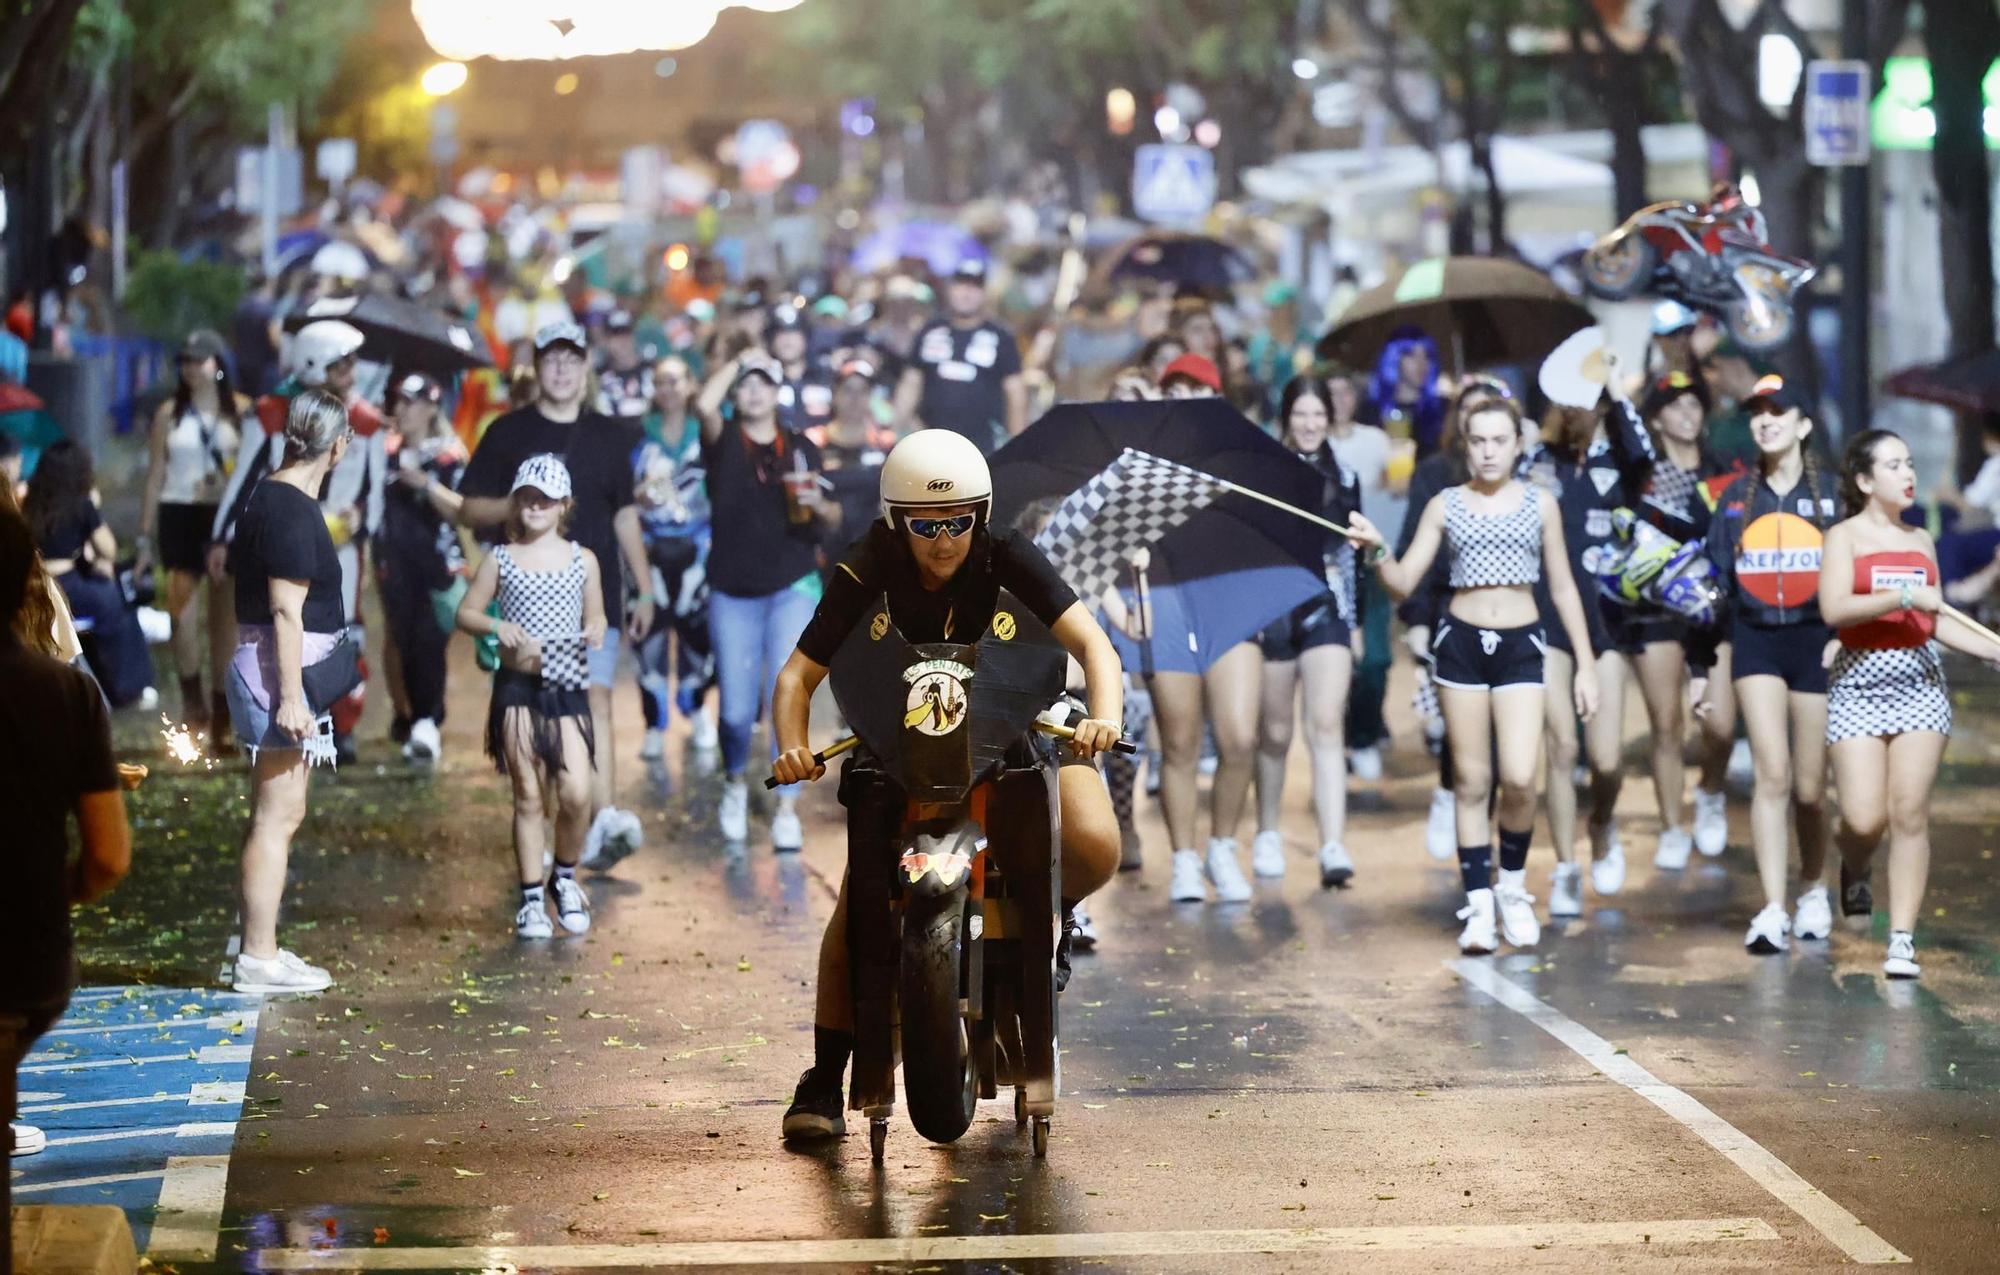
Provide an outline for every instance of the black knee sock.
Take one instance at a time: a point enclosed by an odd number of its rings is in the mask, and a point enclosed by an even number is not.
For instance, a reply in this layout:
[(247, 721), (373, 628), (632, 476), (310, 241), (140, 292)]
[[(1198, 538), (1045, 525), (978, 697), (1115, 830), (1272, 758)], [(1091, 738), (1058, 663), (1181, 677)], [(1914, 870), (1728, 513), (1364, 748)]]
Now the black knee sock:
[(543, 882), (524, 883), (520, 886), (523, 903), (540, 903), (545, 897)]
[(1491, 846), (1482, 844), (1475, 846), (1460, 846), (1458, 851), (1463, 887), (1468, 892), (1491, 887)]
[(1499, 848), (1500, 868), (1505, 871), (1522, 871), (1525, 867), (1533, 829), (1516, 832), (1503, 828), (1499, 829)]
[(827, 1082), (838, 1083), (842, 1080), (854, 1045), (853, 1032), (814, 1025), (814, 1056), (813, 1071)]

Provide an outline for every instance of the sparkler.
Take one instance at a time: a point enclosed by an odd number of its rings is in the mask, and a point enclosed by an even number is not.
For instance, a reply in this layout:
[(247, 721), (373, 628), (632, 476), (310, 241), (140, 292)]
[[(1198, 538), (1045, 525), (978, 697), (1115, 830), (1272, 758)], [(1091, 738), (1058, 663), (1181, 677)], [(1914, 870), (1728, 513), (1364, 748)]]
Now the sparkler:
[(174, 722), (162, 713), (163, 729), (161, 733), (170, 757), (184, 766), (201, 763), (205, 769), (213, 770), (215, 761), (205, 755), (202, 745), (207, 736), (193, 733), (186, 724)]

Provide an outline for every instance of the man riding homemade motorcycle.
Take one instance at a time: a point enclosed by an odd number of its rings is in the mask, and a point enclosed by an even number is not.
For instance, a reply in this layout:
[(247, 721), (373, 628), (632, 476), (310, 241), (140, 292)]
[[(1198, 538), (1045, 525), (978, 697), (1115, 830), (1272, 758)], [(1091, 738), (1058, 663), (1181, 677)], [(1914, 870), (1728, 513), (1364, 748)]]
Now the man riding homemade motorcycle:
[[(880, 477), (883, 516), (838, 561), (814, 616), (777, 679), (771, 708), (780, 750), (773, 772), (781, 784), (819, 779), (826, 771), (807, 744), (810, 702), (839, 646), (882, 596), (899, 631), (911, 642), (975, 642), (991, 625), (997, 591), (1004, 588), (1041, 620), (1084, 670), (1088, 711), (1060, 750), (1063, 934), (1057, 957), (1057, 988), (1067, 982), (1074, 904), (1109, 882), (1116, 869), (1121, 840), (1109, 796), (1091, 758), (1119, 740), (1123, 713), (1121, 667), (1114, 649), (1088, 609), (1026, 536), (991, 529), (992, 485), (985, 457), (967, 437), (946, 429), (925, 429), (907, 436), (889, 453)], [(824, 934), (819, 959), (813, 1066), (802, 1075), (783, 1126), (786, 1139), (836, 1138), (844, 1134), (843, 1079), (854, 1042), (846, 928), (846, 879)]]

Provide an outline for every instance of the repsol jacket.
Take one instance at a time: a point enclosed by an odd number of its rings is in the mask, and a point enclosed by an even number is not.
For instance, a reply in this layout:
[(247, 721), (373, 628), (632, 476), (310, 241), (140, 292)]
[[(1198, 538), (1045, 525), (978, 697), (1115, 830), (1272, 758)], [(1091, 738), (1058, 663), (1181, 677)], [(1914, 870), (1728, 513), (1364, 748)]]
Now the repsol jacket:
[[(1821, 623), (1816, 597), (1824, 531), (1842, 518), (1837, 478), (1809, 456), (1799, 481), (1787, 492), (1774, 491), (1760, 472), (1748, 472), (1730, 483), (1719, 496), (1710, 520), (1705, 549), (1726, 586), (1725, 601), (1733, 616), (1766, 628)], [(1727, 640), (1728, 623), (1719, 625), (1715, 641)]]

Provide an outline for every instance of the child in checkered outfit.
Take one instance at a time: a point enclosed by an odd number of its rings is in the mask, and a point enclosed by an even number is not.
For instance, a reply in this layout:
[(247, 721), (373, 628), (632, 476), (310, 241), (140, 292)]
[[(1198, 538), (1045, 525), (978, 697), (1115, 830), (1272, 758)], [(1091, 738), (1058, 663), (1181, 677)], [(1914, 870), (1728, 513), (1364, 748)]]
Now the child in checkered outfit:
[[(476, 635), (497, 637), (501, 654), (488, 719), (487, 752), (514, 783), (514, 838), (522, 897), (515, 921), (521, 938), (550, 937), (547, 895), (552, 892), (559, 922), (568, 933), (583, 934), (590, 925), (589, 901), (574, 877), (590, 819), (590, 782), (594, 744), (589, 704), (586, 647), (601, 646), (607, 626), (599, 565), (593, 553), (562, 536), (571, 505), (572, 479), (560, 458), (546, 454), (528, 458), (517, 472), (511, 492), (507, 544), (496, 547), (480, 567), (458, 612), (459, 626)], [(555, 831), (553, 878), (544, 884), (544, 819), (553, 802)], [(498, 600), (497, 619), (487, 608)]]

